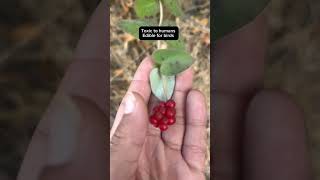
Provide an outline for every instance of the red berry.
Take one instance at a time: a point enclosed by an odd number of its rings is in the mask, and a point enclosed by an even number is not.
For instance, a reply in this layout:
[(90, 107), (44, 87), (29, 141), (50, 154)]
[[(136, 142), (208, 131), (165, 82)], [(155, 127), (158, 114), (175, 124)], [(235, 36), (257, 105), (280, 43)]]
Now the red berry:
[(163, 131), (167, 130), (168, 128), (168, 126), (164, 124), (160, 124), (159, 127), (160, 130)]
[(164, 131), (168, 129), (168, 127), (176, 122), (175, 117), (176, 112), (175, 108), (176, 104), (174, 100), (171, 99), (166, 102), (159, 102), (159, 104), (153, 108), (153, 113), (149, 120), (151, 124), (155, 127), (159, 128), (162, 131)]
[(174, 108), (168, 108), (165, 115), (169, 118), (170, 118), (174, 117), (176, 112)]
[(168, 120), (167, 124), (169, 125), (173, 125), (175, 122), (176, 121), (174, 117), (172, 118), (168, 118)]
[(161, 107), (165, 107), (165, 102), (160, 102), (158, 106)]
[(161, 123), (162, 121), (162, 124), (168, 125), (168, 118), (167, 117), (163, 117)]
[(159, 107), (159, 111), (161, 114), (165, 114), (166, 112), (166, 108), (164, 107)]
[(161, 112), (157, 112), (154, 114), (154, 118), (157, 120), (161, 120), (163, 118), (163, 114), (159, 113)]
[(174, 108), (175, 106), (176, 105), (174, 100), (171, 99), (166, 102), (166, 107)]
[(150, 119), (150, 123), (153, 124), (158, 124), (158, 120), (153, 116), (151, 116)]
[(155, 123), (157, 124), (151, 124), (155, 127), (158, 128), (159, 127), (159, 123)]

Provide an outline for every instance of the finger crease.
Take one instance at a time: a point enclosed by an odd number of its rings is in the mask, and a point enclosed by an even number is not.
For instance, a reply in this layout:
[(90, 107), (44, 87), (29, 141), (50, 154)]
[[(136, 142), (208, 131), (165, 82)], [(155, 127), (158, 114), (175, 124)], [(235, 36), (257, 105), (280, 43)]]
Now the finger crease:
[(205, 121), (198, 119), (192, 119), (189, 121), (187, 121), (187, 125), (190, 126), (201, 127), (205, 127), (206, 128), (207, 127), (207, 123)]
[(125, 137), (118, 134), (120, 133), (114, 133), (114, 135), (113, 135), (110, 143), (112, 146), (115, 145), (119, 145), (121, 141), (121, 140)]
[(131, 140), (129, 143), (137, 148), (139, 148), (139, 149), (144, 145), (145, 141), (146, 140), (141, 141), (137, 140)]
[(174, 151), (178, 151), (181, 152), (181, 144), (176, 143), (166, 140), (164, 140), (165, 145), (170, 149)]
[(186, 148), (186, 149), (191, 151), (192, 153), (203, 154), (201, 155), (206, 155), (207, 150), (206, 147), (198, 145), (192, 144), (183, 144), (184, 148)]
[(185, 119), (183, 115), (178, 115), (176, 116), (176, 120), (175, 124), (180, 125), (185, 125), (185, 120), (183, 119)]
[(160, 133), (158, 132), (156, 132), (151, 130), (149, 131), (148, 131), (146, 136), (149, 137), (158, 137)]

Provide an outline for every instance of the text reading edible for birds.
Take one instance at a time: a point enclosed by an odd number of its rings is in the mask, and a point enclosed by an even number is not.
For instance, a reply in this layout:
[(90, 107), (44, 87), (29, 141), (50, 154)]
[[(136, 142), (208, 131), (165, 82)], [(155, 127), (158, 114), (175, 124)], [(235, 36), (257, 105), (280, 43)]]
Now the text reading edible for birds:
[(142, 40), (178, 40), (179, 36), (179, 31), (178, 27), (174, 26), (141, 26), (139, 29), (139, 39)]

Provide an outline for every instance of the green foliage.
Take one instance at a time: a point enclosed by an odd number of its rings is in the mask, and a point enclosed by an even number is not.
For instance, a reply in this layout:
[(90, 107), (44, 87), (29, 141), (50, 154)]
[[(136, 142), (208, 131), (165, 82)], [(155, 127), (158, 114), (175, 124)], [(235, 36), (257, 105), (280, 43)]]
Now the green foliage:
[(170, 12), (174, 15), (178, 17), (179, 16), (183, 15), (183, 12), (181, 6), (180, 0), (163, 0), (164, 6), (170, 10)]
[(152, 56), (156, 63), (161, 65), (160, 66), (160, 73), (167, 76), (172, 76), (180, 73), (185, 70), (192, 65), (193, 61), (191, 56), (186, 52), (182, 50), (176, 49), (161, 49), (156, 51), (155, 51)]
[(142, 26), (148, 26), (155, 25), (153, 24), (149, 21), (141, 20), (122, 20), (121, 22), (120, 20), (119, 27), (122, 29), (126, 32), (131, 34), (132, 35), (137, 38), (139, 38), (139, 28)]
[[(193, 62), (192, 58), (185, 50), (185, 45), (179, 33), (179, 40), (169, 40), (165, 41), (167, 44), (168, 49), (160, 49), (155, 51), (152, 56), (155, 63), (155, 68), (151, 71), (150, 76), (150, 83), (153, 94), (158, 98), (163, 101), (170, 99), (173, 93), (175, 85), (175, 76), (190, 67)], [(160, 4), (159, 6), (159, 0), (135, 0), (135, 11), (139, 18), (153, 17), (159, 13)], [(146, 19), (144, 20), (124, 20), (119, 23), (119, 27), (128, 33), (132, 34), (134, 37), (139, 38), (139, 28), (142, 26), (154, 26), (158, 24), (150, 19)], [(163, 7), (167, 8), (169, 12), (175, 16), (179, 16), (183, 15), (182, 8), (181, 10), (180, 0), (161, 0), (164, 5)], [(173, 21), (163, 20), (162, 26), (176, 26), (176, 23)]]
[(184, 41), (183, 41), (181, 36), (179, 34), (179, 39), (177, 40), (167, 40), (166, 42), (168, 46), (168, 49), (176, 49), (185, 50), (185, 45)]
[(158, 0), (136, 0), (135, 2), (135, 6), (134, 6), (136, 14), (141, 18), (143, 18), (147, 16), (152, 16), (156, 15), (159, 11), (159, 5)]
[(215, 40), (233, 31), (250, 22), (265, 8), (269, 1), (270, 0), (242, 0), (241, 2), (237, 0), (217, 0), (214, 2), (213, 17), (213, 36)]
[(153, 68), (150, 74), (150, 83), (152, 92), (156, 97), (162, 101), (166, 101), (170, 99), (173, 93), (175, 85), (175, 76), (169, 76), (161, 75), (158, 68)]
[(157, 51), (153, 52), (152, 57), (155, 62), (160, 65), (164, 62), (162, 61), (168, 60), (168, 58), (174, 56), (176, 52), (175, 50), (171, 49), (158, 49), (160, 50), (155, 50)]
[[(166, 40), (165, 42), (167, 43), (168, 47), (168, 49), (178, 49), (185, 50), (185, 44), (182, 37), (180, 31), (179, 34), (179, 39), (177, 40)], [(177, 24), (173, 21), (167, 20), (166, 19), (163, 23), (164, 26), (174, 26)]]

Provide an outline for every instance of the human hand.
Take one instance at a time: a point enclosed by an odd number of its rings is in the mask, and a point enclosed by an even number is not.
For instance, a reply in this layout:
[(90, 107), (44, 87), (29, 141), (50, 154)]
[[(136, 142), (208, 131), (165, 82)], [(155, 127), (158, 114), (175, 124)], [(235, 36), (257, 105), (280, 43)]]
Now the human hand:
[(265, 59), (267, 47), (267, 24), (264, 12), (251, 23), (217, 41), (213, 54), (214, 56), (213, 79), (215, 89), (211, 92), (211, 96), (214, 102), (214, 107), (213, 112), (214, 116), (213, 153), (214, 158), (213, 163), (213, 171), (214, 179), (219, 180), (278, 180), (288, 179), (293, 180), (310, 179), (310, 164), (306, 144), (303, 112), (287, 94), (277, 90), (269, 90), (263, 89), (263, 80)]
[(206, 139), (207, 133), (206, 129), (207, 119), (206, 105), (204, 95), (198, 91), (191, 90), (193, 74), (191, 68), (178, 75), (176, 79), (176, 85), (173, 96), (176, 103), (176, 123), (163, 132), (151, 125), (149, 121), (150, 110), (157, 103), (157, 99), (151, 93), (149, 82), (149, 74), (153, 65), (151, 58), (147, 57), (142, 62), (137, 70), (132, 82), (118, 110), (110, 135), (110, 174), (111, 180), (128, 180), (132, 179), (151, 180), (201, 180), (205, 178), (204, 173), (206, 153)]

